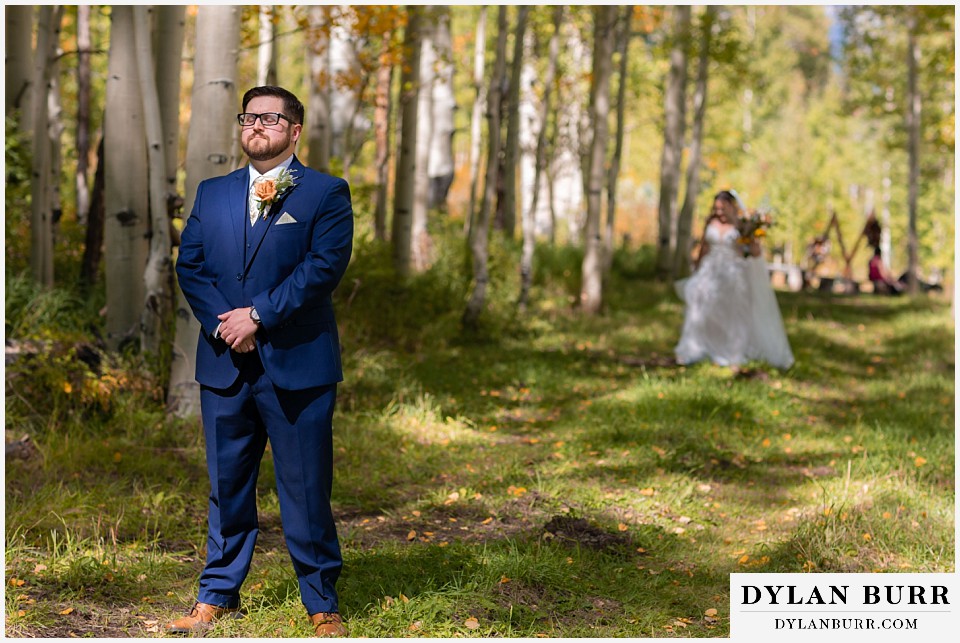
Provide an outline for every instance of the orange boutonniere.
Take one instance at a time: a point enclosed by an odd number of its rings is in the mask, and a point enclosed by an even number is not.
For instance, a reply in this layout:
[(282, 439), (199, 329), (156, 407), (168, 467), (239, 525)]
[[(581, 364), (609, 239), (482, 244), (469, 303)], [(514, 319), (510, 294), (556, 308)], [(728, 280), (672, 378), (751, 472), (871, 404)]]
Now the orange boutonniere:
[(260, 177), (254, 181), (254, 195), (258, 201), (259, 213), (265, 220), (269, 212), (270, 206), (281, 196), (294, 186), (295, 171), (291, 171), (287, 169), (283, 169), (276, 177)]

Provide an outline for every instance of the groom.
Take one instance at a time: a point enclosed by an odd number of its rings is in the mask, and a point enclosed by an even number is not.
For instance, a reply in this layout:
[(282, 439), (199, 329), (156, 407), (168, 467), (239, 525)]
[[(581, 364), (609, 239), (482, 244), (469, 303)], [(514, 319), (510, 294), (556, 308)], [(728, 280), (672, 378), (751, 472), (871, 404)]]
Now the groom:
[(179, 284), (201, 326), (195, 377), (201, 385), (201, 408), (210, 485), (206, 565), (200, 577), (198, 598), (190, 614), (166, 625), (167, 633), (190, 633), (210, 628), (217, 619), (239, 616), (240, 587), (249, 570), (258, 532), (256, 500), (257, 476), (267, 440), (271, 442), (284, 535), (299, 583), (301, 598), (318, 636), (346, 636), (334, 587), (343, 564), (330, 503), (332, 480), (332, 424), (337, 384), (342, 378), (338, 336), (331, 297), (347, 266), (352, 248), (353, 214), (348, 183), (305, 167), (293, 153), (302, 131), (304, 108), (296, 96), (281, 87), (261, 86), (246, 91), (238, 118), (241, 146), (250, 160), (249, 166), (199, 184), (193, 209), (182, 234), (177, 270)]

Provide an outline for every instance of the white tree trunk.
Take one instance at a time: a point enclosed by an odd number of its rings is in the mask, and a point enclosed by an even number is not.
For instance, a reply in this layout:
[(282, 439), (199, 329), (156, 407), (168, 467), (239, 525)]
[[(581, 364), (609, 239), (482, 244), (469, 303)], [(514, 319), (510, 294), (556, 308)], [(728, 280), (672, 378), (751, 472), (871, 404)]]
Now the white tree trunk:
[(703, 18), (703, 28), (700, 40), (701, 51), (699, 56), (697, 77), (693, 100), (694, 116), (690, 153), (688, 163), (685, 197), (678, 219), (676, 237), (676, 247), (672, 275), (674, 279), (686, 277), (691, 272), (691, 240), (692, 228), (700, 186), (699, 172), (701, 163), (704, 119), (707, 102), (708, 74), (713, 18), (717, 8), (713, 6), (706, 6)]
[(430, 265), (431, 242), (428, 230), (429, 166), (433, 135), (433, 88), (436, 76), (435, 68), (438, 57), (435, 46), (437, 26), (435, 7), (425, 7), (425, 18), (421, 32), (420, 51), (420, 69), (417, 112), (418, 116), (412, 211), (411, 246), (411, 264), (414, 272), (422, 272)]
[(106, 114), (110, 115), (105, 125), (104, 163), (105, 167), (105, 211), (104, 234), (107, 307), (106, 326), (106, 342), (113, 349), (118, 349), (123, 342), (138, 336), (140, 315), (145, 297), (143, 275), (147, 260), (148, 210), (147, 155), (144, 133), (144, 117), (136, 63), (132, 6), (117, 5), (112, 8), (111, 38), (106, 89)]
[(309, 75), (309, 87), (306, 114), (306, 124), (309, 161), (310, 166), (322, 172), (329, 173), (330, 169), (331, 140), (329, 81), (330, 72), (328, 63), (329, 49), (329, 41), (323, 29), (329, 18), (329, 8), (319, 5), (311, 5), (308, 11), (307, 64)]
[(916, 32), (918, 28), (917, 8), (909, 9), (908, 28), (908, 79), (906, 124), (908, 136), (908, 241), (907, 245), (908, 257), (907, 273), (908, 277), (908, 292), (915, 295), (918, 291), (918, 238), (917, 227), (919, 184), (919, 170), (921, 114), (921, 96), (918, 86), (918, 78), (920, 62), (920, 49)]
[(278, 5), (260, 5), (259, 10), (259, 33), (257, 76), (257, 86), (272, 85), (277, 85), (276, 41), (276, 26), (274, 20), (274, 15), (278, 10)]
[(593, 68), (591, 95), (591, 116), (593, 135), (590, 148), (588, 204), (580, 301), (583, 311), (594, 315), (600, 311), (602, 304), (603, 251), (600, 227), (602, 204), (602, 192), (606, 171), (606, 152), (609, 135), (610, 83), (612, 72), (612, 61), (616, 7), (608, 5), (594, 8), (595, 26)]
[[(543, 84), (543, 96), (539, 112), (531, 116), (531, 124), (537, 128), (533, 166), (532, 179), (529, 186), (530, 202), (523, 209), (523, 244), (520, 269), (521, 275), (521, 289), (518, 303), (521, 310), (525, 310), (529, 297), (529, 293), (532, 283), (534, 265), (533, 264), (537, 229), (536, 224), (541, 192), (544, 187), (541, 182), (545, 167), (548, 117), (550, 112), (551, 98), (559, 54), (560, 29), (562, 24), (564, 9), (563, 5), (555, 5), (553, 15), (553, 31), (549, 45), (548, 65)], [(526, 181), (524, 179), (524, 195), (528, 192)], [(549, 200), (551, 192), (548, 187), (546, 190)], [(530, 83), (530, 93), (532, 94), (533, 82)], [(530, 65), (531, 81), (533, 69)], [(533, 99), (528, 101), (532, 107)], [(522, 123), (525, 117), (521, 114)]]
[(616, 106), (616, 120), (617, 126), (614, 152), (612, 157), (607, 180), (607, 190), (608, 202), (606, 224), (604, 239), (604, 256), (603, 261), (604, 273), (608, 274), (612, 265), (613, 255), (615, 247), (615, 222), (617, 203), (617, 186), (623, 152), (625, 128), (625, 105), (627, 78), (627, 64), (632, 25), (633, 6), (628, 5), (623, 8), (623, 14), (619, 19), (620, 23), (617, 32), (617, 50), (619, 54), (618, 91)]
[(164, 175), (163, 176), (166, 214), (171, 212), (170, 203), (177, 195), (177, 174), (179, 151), (179, 135), (181, 66), (185, 28), (185, 7), (181, 5), (155, 5), (156, 21), (155, 54), (155, 63), (156, 85), (159, 102), (163, 140)]
[(52, 213), (52, 243), (55, 247), (59, 221), (63, 213), (61, 186), (63, 159), (62, 151), (63, 147), (62, 137), (66, 128), (63, 119), (60, 82), (60, 60), (62, 52), (59, 46), (60, 36), (60, 26), (64, 10), (64, 5), (55, 6), (53, 41), (53, 47), (50, 53), (49, 74), (46, 97), (48, 105), (48, 119), (46, 131), (50, 153), (48, 188), (50, 195), (50, 209)]
[(496, 197), (501, 133), (500, 112), (500, 103), (506, 64), (507, 23), (505, 6), (501, 5), (498, 9), (498, 31), (495, 64), (488, 94), (487, 116), (489, 120), (487, 165), (484, 189), (480, 210), (471, 241), (474, 286), (462, 319), (463, 325), (469, 328), (476, 327), (481, 313), (485, 305), (486, 288), (489, 280), (488, 267), (488, 244), (490, 213)]
[(30, 5), (17, 5), (11, 4), (5, 6), (5, 34), (6, 44), (5, 79), (5, 114), (10, 115), (19, 108), (21, 127), (25, 129), (32, 126), (32, 86), (34, 71), (32, 41), (34, 8)]
[(480, 7), (480, 13), (476, 28), (475, 37), (473, 79), (475, 95), (471, 118), (470, 169), (470, 199), (469, 208), (465, 222), (465, 232), (468, 238), (472, 236), (473, 221), (476, 215), (476, 199), (479, 176), (483, 115), (486, 102), (487, 85), (484, 81), (484, 61), (486, 49), (486, 30), (487, 6)]
[[(588, 111), (584, 104), (583, 83), (570, 83), (562, 101), (558, 98), (557, 130), (556, 137), (560, 149), (555, 149), (551, 170), (556, 214), (557, 218), (566, 219), (569, 239), (574, 243), (579, 243), (583, 233), (584, 215), (583, 207), (584, 191), (584, 175), (581, 160), (583, 141), (588, 141), (589, 127), (582, 127), (581, 119)], [(588, 62), (589, 56), (584, 45), (584, 37), (571, 20), (567, 24), (569, 31), (564, 43), (570, 58), (569, 76), (576, 78), (589, 76)]]
[(455, 127), (455, 117), (456, 103), (454, 95), (454, 55), (450, 30), (450, 6), (439, 6), (437, 10), (433, 46), (436, 56), (436, 71), (432, 89), (432, 116), (430, 146), (427, 174), (430, 182), (428, 204), (430, 208), (445, 209), (447, 195), (454, 177), (453, 138)]
[(411, 269), (411, 253), (417, 142), (418, 136), (418, 114), (420, 81), (421, 34), (422, 8), (418, 6), (408, 6), (408, 22), (404, 38), (404, 55), (400, 85), (399, 113), (401, 130), (399, 135), (395, 182), (394, 212), (392, 224), (392, 244), (394, 268), (399, 275), (407, 276)]
[(515, 29), (513, 55), (511, 63), (511, 73), (506, 103), (507, 119), (507, 130), (505, 144), (502, 207), (502, 222), (504, 232), (508, 238), (514, 238), (516, 226), (517, 202), (516, 198), (519, 150), (519, 102), (521, 73), (523, 68), (523, 59), (524, 41), (530, 5), (519, 5), (518, 10), (517, 24)]
[(665, 112), (664, 143), (661, 159), (661, 180), (658, 213), (658, 235), (656, 269), (657, 277), (665, 279), (672, 273), (674, 241), (673, 234), (684, 132), (685, 114), (685, 92), (687, 72), (686, 52), (691, 12), (691, 6), (675, 6), (674, 11), (674, 41), (670, 55), (670, 66), (665, 97)]
[(33, 132), (33, 157), (31, 195), (31, 273), (35, 281), (45, 286), (52, 286), (54, 281), (53, 266), (53, 226), (54, 222), (53, 175), (53, 153), (49, 131), (49, 99), (51, 76), (57, 45), (57, 36), (63, 8), (46, 5), (39, 8), (36, 51), (33, 58), (34, 66), (31, 84), (34, 89), (32, 101), (36, 107), (32, 122)]
[[(372, 123), (360, 113), (361, 103), (361, 87), (366, 87), (367, 79), (362, 77), (365, 73), (360, 66), (357, 53), (358, 39), (362, 35), (357, 33), (357, 18), (354, 10), (348, 6), (340, 6), (338, 15), (331, 28), (328, 50), (328, 72), (332, 81), (329, 87), (329, 120), (331, 127), (331, 155), (344, 158), (344, 174), (348, 174), (350, 161), (354, 153), (352, 142), (357, 133), (366, 133), (370, 128)], [(350, 80), (345, 86), (335, 81), (338, 77)], [(358, 84), (357, 77), (362, 79)]]
[(165, 180), (166, 168), (164, 157), (165, 148), (150, 31), (149, 5), (135, 5), (134, 10), (134, 36), (136, 51), (136, 60), (144, 118), (142, 136), (146, 137), (148, 161), (150, 229), (149, 255), (143, 275), (145, 295), (141, 312), (140, 331), (141, 349), (144, 353), (156, 355), (160, 352), (163, 330), (170, 308), (170, 295), (169, 288), (172, 266)]
[(77, 161), (75, 177), (76, 205), (76, 216), (79, 223), (86, 224), (90, 203), (90, 190), (88, 173), (89, 167), (90, 139), (90, 117), (91, 71), (90, 62), (91, 56), (90, 5), (78, 5), (77, 10), (77, 105), (76, 128), (76, 149)]
[(379, 67), (377, 73), (374, 123), (376, 147), (377, 192), (374, 219), (374, 235), (377, 240), (385, 241), (387, 237), (386, 226), (388, 208), (387, 203), (389, 178), (388, 174), (390, 154), (390, 126), (392, 107), (392, 98), (391, 89), (394, 66), (390, 59), (390, 42), (384, 37), (383, 41)]
[[(191, 212), (199, 183), (205, 179), (225, 174), (235, 166), (237, 160), (234, 156), (237, 127), (234, 115), (238, 112), (236, 84), (240, 33), (240, 7), (226, 5), (200, 5), (196, 22), (197, 44), (194, 62), (194, 76), (190, 110), (193, 116), (190, 120), (186, 156), (185, 213)], [(179, 417), (197, 417), (199, 413), (199, 386), (195, 380), (195, 358), (200, 327), (182, 293), (177, 286), (176, 327), (168, 395), (168, 408)]]

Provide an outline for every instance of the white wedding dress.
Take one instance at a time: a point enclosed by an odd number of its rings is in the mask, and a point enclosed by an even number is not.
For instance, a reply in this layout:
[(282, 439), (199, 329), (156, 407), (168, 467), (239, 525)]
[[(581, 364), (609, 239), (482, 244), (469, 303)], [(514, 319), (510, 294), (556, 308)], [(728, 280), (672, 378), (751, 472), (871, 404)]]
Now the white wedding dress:
[(777, 302), (768, 278), (765, 260), (761, 257), (744, 258), (737, 240), (739, 235), (735, 228), (724, 230), (711, 223), (705, 233), (710, 249), (697, 270), (690, 278), (675, 282), (677, 293), (686, 305), (684, 321), (680, 340), (674, 351), (679, 364), (689, 364), (706, 359), (723, 366), (739, 365), (751, 360), (761, 360), (782, 369), (790, 368), (794, 361)]

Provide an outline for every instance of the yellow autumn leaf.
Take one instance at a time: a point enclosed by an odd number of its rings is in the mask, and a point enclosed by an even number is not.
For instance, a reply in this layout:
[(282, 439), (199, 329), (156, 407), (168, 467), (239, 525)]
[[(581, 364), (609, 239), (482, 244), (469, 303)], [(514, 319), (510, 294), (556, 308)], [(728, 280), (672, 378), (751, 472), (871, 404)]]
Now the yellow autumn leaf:
[(628, 530), (628, 526), (627, 525), (623, 523), (619, 523), (618, 526), (618, 530), (622, 532)]
[(493, 518), (492, 517), (488, 517), (482, 521), (481, 522), (482, 525), (486, 525), (492, 522), (493, 520)]
[(915, 466), (917, 467), (921, 467), (927, 463), (926, 459), (920, 456), (917, 456), (914, 461)]
[(63, 384), (63, 388), (64, 392), (68, 394), (72, 393), (72, 385), (68, 382), (64, 382)]
[(407, 538), (408, 541), (412, 541), (416, 538), (417, 534), (416, 530), (412, 530), (408, 533)]
[(119, 452), (115, 452), (113, 456), (113, 461), (119, 463), (122, 459), (122, 454)]
[(868, 541), (872, 540), (872, 538), (871, 534), (867, 533), (864, 533), (863, 535), (863, 539), (864, 541)]
[(718, 610), (714, 608), (710, 608), (706, 610), (705, 609), (704, 615), (710, 617), (716, 617), (718, 613)]
[(505, 575), (502, 575), (501, 580), (500, 578), (500, 583), (503, 584), (507, 583), (511, 581), (511, 579)]
[(479, 628), (479, 623), (478, 619), (474, 617), (470, 617), (465, 620), (464, 625), (469, 629), (474, 630)]
[(653, 488), (646, 488), (639, 491), (640, 495), (645, 496), (650, 496), (654, 495), (655, 492)]
[(62, 615), (67, 615), (73, 612), (75, 608), (70, 607), (63, 610), (59, 612), (61, 616)]
[(738, 561), (739, 564), (746, 564), (749, 560), (749, 555), (745, 554), (739, 558)]
[(764, 447), (769, 447), (771, 444), (771, 440), (768, 438), (764, 438), (764, 439), (761, 444)]

